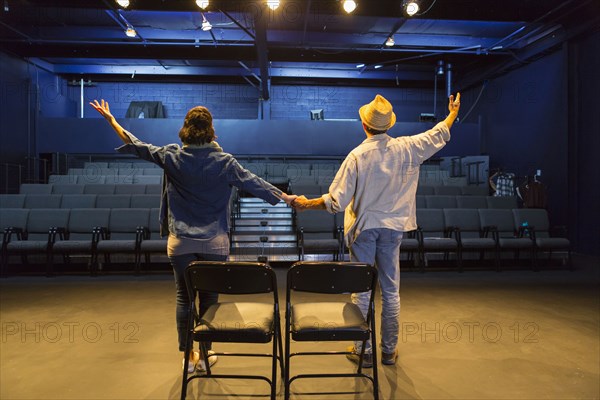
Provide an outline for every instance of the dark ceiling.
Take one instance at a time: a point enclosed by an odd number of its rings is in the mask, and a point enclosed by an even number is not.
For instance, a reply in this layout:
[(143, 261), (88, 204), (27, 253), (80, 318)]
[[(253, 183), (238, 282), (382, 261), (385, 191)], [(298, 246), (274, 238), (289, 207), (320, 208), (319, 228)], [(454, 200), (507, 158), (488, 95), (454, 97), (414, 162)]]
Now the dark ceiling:
[[(525, 63), (554, 49), (570, 37), (598, 28), (600, 2), (596, 0), (421, 0), (421, 13), (409, 19), (403, 12), (400, 1), (357, 0), (358, 6), (352, 14), (345, 13), (337, 0), (282, 0), (276, 12), (267, 8), (264, 1), (212, 1), (203, 14), (193, 0), (133, 0), (127, 9), (120, 8), (114, 0), (29, 1), (1, 0), (5, 6), (0, 12), (0, 48), (69, 79), (82, 76), (96, 80), (120, 80), (131, 79), (173, 81), (246, 81), (253, 85), (273, 81), (303, 83), (317, 82), (372, 85), (390, 82), (410, 86), (431, 85), (432, 75), (439, 61), (452, 65), (453, 71), (466, 78), (465, 85), (520, 63)], [(137, 37), (129, 38), (123, 32), (128, 23), (136, 29)], [(203, 16), (212, 24), (212, 31), (201, 30)], [(395, 41), (393, 46), (384, 45), (389, 36)], [(268, 98), (268, 85), (262, 85), (263, 92)]]

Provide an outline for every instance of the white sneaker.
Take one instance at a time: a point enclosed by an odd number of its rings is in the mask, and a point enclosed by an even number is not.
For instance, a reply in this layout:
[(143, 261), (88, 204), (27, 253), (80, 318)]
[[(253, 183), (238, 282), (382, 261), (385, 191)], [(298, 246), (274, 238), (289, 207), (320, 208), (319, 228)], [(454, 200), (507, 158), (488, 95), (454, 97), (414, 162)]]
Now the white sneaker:
[[(200, 354), (198, 351), (194, 351), (193, 356), (190, 360), (188, 364), (188, 373), (193, 373), (196, 369), (199, 371), (206, 371), (206, 364), (204, 360), (200, 360)], [(209, 357), (208, 357), (210, 365), (211, 366), (217, 362), (218, 358), (215, 354), (215, 352), (209, 349), (208, 353)], [(185, 359), (182, 359), (182, 368), (186, 367), (185, 366)]]
[[(215, 352), (211, 350), (207, 351), (208, 355), (209, 364), (211, 367), (217, 362), (218, 358), (215, 354)], [(200, 360), (196, 365), (196, 369), (199, 371), (203, 371), (202, 372), (206, 370), (206, 364), (204, 360)]]

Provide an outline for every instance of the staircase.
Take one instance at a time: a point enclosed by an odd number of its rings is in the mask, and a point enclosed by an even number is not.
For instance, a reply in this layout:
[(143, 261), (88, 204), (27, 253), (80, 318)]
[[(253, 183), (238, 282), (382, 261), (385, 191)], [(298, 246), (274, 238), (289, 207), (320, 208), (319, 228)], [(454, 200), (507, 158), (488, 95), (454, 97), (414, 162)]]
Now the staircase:
[(246, 197), (239, 197), (239, 211), (235, 216), (231, 241), (231, 251), (230, 260), (235, 261), (259, 261), (263, 262), (274, 261), (298, 261), (297, 236), (294, 230), (292, 209), (282, 202), (273, 206), (261, 199)]

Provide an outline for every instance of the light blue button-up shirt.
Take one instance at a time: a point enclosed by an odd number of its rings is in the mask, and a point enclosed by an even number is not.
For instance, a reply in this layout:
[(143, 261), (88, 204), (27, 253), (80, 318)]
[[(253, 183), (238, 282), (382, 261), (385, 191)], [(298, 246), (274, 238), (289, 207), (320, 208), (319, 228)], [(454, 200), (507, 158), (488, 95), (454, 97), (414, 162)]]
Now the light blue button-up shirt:
[(349, 153), (329, 188), (329, 193), (322, 195), (327, 210), (331, 213), (345, 211), (344, 220), (344, 236), (347, 244), (351, 245), (355, 239), (364, 229), (385, 228), (401, 231), (410, 231), (416, 229), (416, 191), (418, 183), (420, 165), (443, 147), (450, 139), (450, 130), (444, 122), (440, 122), (432, 129), (418, 135), (393, 138), (386, 134), (378, 134), (366, 139)]

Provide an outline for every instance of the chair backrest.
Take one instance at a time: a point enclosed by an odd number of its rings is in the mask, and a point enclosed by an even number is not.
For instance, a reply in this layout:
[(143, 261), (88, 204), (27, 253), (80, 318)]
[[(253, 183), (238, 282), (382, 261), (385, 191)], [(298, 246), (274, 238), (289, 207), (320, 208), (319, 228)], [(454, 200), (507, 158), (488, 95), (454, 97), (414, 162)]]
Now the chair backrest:
[(50, 175), (48, 179), (48, 183), (51, 184), (76, 184), (77, 182), (77, 175)]
[(477, 209), (482, 208), (484, 209), (488, 207), (487, 203), (486, 196), (477, 196), (473, 195), (473, 196), (462, 195), (460, 196), (456, 196), (457, 204), (457, 208), (472, 208)]
[(31, 210), (19, 208), (0, 208), (0, 234), (2, 234), (6, 228), (13, 227), (17, 228), (26, 229), (29, 212)]
[(324, 233), (333, 234), (335, 231), (335, 224), (333, 215), (321, 210), (308, 210), (296, 214), (296, 225), (298, 228), (302, 228), (305, 233)]
[(444, 218), (444, 214), (442, 209), (428, 209), (416, 209), (417, 223), (419, 227), (423, 232), (425, 236), (432, 236), (443, 237), (445, 227)]
[(150, 168), (146, 166), (142, 171), (142, 175), (147, 176), (161, 176), (162, 178), (163, 172), (162, 168)]
[(375, 288), (377, 280), (377, 270), (368, 264), (343, 262), (297, 262), (288, 270), (287, 279), (287, 291), (297, 291), (330, 294), (355, 293), (366, 292)]
[[(159, 185), (161, 182), (162, 178), (162, 174), (158, 175), (135, 175), (133, 179), (133, 183), (136, 184), (142, 184), (146, 185), (151, 184), (155, 184)], [(158, 171), (162, 172), (160, 169)]]
[(108, 227), (111, 234), (111, 239), (135, 239), (136, 233), (138, 227), (148, 227), (149, 222), (150, 208), (140, 209), (122, 208), (113, 208), (110, 212)]
[(61, 208), (67, 208), (65, 209), (76, 208), (94, 208), (96, 204), (96, 199), (97, 195), (91, 194), (66, 194), (62, 196), (61, 204)]
[(513, 236), (515, 232), (515, 227), (512, 210), (506, 209), (479, 209), (480, 221), (482, 228), (490, 226), (495, 226), (500, 236)]
[(71, 240), (86, 239), (90, 239), (92, 234), (93, 228), (98, 227), (108, 228), (109, 221), (110, 209), (105, 208), (85, 209), (77, 209), (71, 209), (71, 215), (69, 219), (68, 228)]
[(146, 189), (146, 188), (145, 184), (116, 184), (115, 187), (115, 194), (144, 194)]
[(435, 195), (433, 196), (426, 196), (426, 200), (427, 208), (443, 209), (444, 208), (457, 208), (456, 197), (452, 196)]
[(56, 194), (52, 195), (52, 194), (45, 195), (39, 194), (30, 194), (26, 196), (25, 201), (24, 208), (31, 208), (29, 209), (38, 208), (60, 208), (60, 206), (62, 195)]
[(276, 277), (274, 272), (270, 267), (265, 264), (252, 262), (224, 262), (194, 261), (186, 268), (186, 281), (188, 285), (188, 289), (193, 292), (196, 291), (237, 295), (242, 294), (277, 293)]
[(159, 194), (159, 196), (162, 192), (162, 186), (159, 184), (146, 184), (145, 194)]
[(81, 175), (77, 176), (77, 184), (82, 185), (104, 184), (107, 176), (101, 175), (85, 174), (87, 175)]
[(419, 184), (417, 187), (417, 195), (433, 195), (435, 194), (434, 187), (432, 186), (423, 185)]
[(53, 186), (52, 190), (52, 194), (83, 194), (83, 190), (85, 186), (74, 183), (54, 183)]
[(84, 194), (114, 194), (115, 190), (115, 186), (116, 185), (112, 184), (98, 183), (100, 184), (86, 184), (84, 188)]
[(426, 196), (421, 195), (417, 195), (416, 198), (416, 207), (419, 208), (425, 208), (427, 207), (426, 200)]
[(98, 194), (96, 201), (96, 208), (126, 208), (130, 207), (131, 195), (127, 194)]
[(105, 183), (110, 184), (132, 184), (134, 179), (133, 175), (111, 175), (105, 177)]
[(534, 228), (537, 236), (541, 237), (545, 237), (549, 235), (550, 224), (547, 212), (545, 209), (513, 209), (512, 211), (514, 218), (514, 222), (516, 227), (520, 227), (525, 224)]
[(303, 195), (311, 194), (312, 195), (321, 195), (322, 193), (320, 185), (314, 183), (312, 184), (294, 184), (292, 185), (292, 189), (294, 194)]
[(481, 230), (480, 219), (479, 214), (477, 209), (460, 209), (457, 208), (453, 209), (444, 209), (445, 227), (455, 227), (460, 229), (463, 237), (479, 237), (479, 233)]
[(461, 193), (459, 194), (466, 196), (488, 196), (489, 194), (489, 188), (486, 186), (478, 186), (471, 185), (467, 186), (463, 186), (459, 188), (461, 188)]
[(435, 185), (434, 190), (435, 195), (453, 196), (460, 195), (461, 195), (461, 188), (458, 186), (436, 186)]
[(150, 210), (149, 223), (150, 239), (159, 239), (160, 237), (160, 208), (153, 208)]
[(84, 168), (108, 168), (108, 162), (85, 162), (84, 164)]
[(158, 208), (160, 205), (160, 195), (144, 194), (131, 194), (131, 199), (130, 208)]
[(23, 208), (25, 201), (26, 195), (20, 194), (0, 194), (0, 209), (5, 208)]
[(66, 227), (69, 220), (70, 210), (64, 209), (30, 209), (27, 224), (28, 240), (43, 240), (47, 239), (50, 227)]
[(52, 184), (28, 184), (24, 183), (26, 184), (21, 184), (19, 192), (21, 194), (51, 194), (52, 190)]
[(488, 204), (488, 208), (493, 209), (501, 208), (502, 209), (513, 209), (518, 208), (518, 204), (516, 196), (488, 196), (486, 199)]

